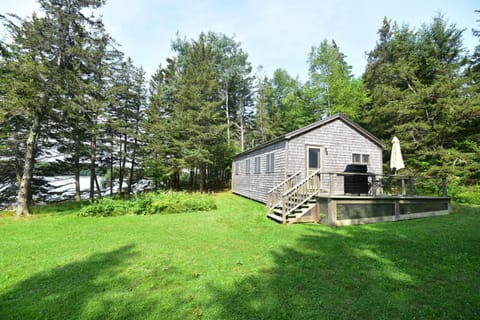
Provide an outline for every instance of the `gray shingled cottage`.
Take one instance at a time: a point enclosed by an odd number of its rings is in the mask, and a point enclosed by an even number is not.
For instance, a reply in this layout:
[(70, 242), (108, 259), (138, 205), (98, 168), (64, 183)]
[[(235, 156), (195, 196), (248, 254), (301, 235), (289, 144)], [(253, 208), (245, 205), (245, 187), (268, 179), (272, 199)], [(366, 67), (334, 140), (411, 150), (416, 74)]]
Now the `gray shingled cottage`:
[[(441, 197), (415, 195), (414, 176), (384, 176), (382, 170), (382, 154), (385, 146), (379, 139), (344, 116), (337, 114), (267, 142), (239, 154), (233, 158), (232, 175), (232, 192), (267, 204), (267, 217), (283, 223), (308, 222), (320, 222), (332, 225), (340, 225), (409, 219), (449, 213), (450, 201), (446, 193), (445, 179), (443, 179), (443, 193)], [(405, 193), (408, 184), (410, 193)]]
[[(382, 176), (382, 154), (384, 145), (379, 139), (344, 116), (337, 114), (262, 144), (239, 154), (233, 158), (232, 176), (232, 191), (237, 194), (266, 203), (267, 199), (267, 193), (273, 188), (288, 179), (294, 177), (298, 181), (306, 178), (316, 172), (344, 172), (348, 165), (366, 165), (367, 171)], [(344, 192), (344, 179), (337, 179), (334, 184), (335, 192)], [(329, 190), (330, 186), (328, 179), (320, 177), (321, 181), (317, 181), (323, 190)]]

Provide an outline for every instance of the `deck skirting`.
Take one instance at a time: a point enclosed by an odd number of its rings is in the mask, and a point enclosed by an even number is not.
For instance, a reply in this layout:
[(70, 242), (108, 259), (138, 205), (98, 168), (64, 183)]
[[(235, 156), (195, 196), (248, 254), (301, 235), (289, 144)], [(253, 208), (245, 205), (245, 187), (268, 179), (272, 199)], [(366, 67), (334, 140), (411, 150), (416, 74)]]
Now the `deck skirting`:
[(423, 218), (441, 215), (445, 215), (450, 213), (450, 197), (419, 197), (397, 196), (341, 196), (319, 195), (317, 199), (318, 214), (315, 214), (314, 221), (332, 226), (340, 226), (356, 224), (362, 224)]

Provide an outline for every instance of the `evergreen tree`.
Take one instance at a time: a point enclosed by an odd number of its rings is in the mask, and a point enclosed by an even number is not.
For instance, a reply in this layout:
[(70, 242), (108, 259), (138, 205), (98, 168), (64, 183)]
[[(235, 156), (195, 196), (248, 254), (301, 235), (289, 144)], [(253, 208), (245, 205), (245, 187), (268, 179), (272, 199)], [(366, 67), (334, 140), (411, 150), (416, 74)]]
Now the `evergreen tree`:
[(269, 79), (260, 71), (257, 77), (257, 86), (254, 125), (252, 136), (254, 145), (264, 142), (296, 129), (303, 124), (304, 104), (300, 102), (299, 94), (301, 94), (301, 84), (299, 80), (293, 78), (283, 69), (276, 69), (273, 74), (273, 78)]
[(206, 173), (207, 165), (212, 163), (213, 152), (212, 147), (221, 141), (225, 127), (222, 119), (221, 108), (222, 100), (219, 94), (220, 82), (214, 67), (212, 46), (206, 41), (205, 37), (201, 35), (198, 41), (194, 41), (185, 61), (179, 83), (179, 88), (177, 98), (177, 105), (174, 111), (174, 116), (177, 123), (177, 130), (183, 134), (183, 158), (185, 162), (191, 169), (198, 168), (200, 177), (200, 191), (204, 192), (206, 185)]
[(146, 118), (143, 124), (144, 138), (144, 144), (142, 149), (144, 166), (148, 175), (153, 180), (155, 189), (162, 187), (164, 183), (169, 182), (171, 189), (180, 189), (180, 171), (183, 166), (181, 154), (181, 133), (176, 131), (174, 127), (175, 122), (173, 116), (179, 84), (179, 74), (176, 59), (167, 59), (167, 67), (162, 69), (161, 65), (150, 81), (150, 99), (146, 113)]
[(318, 119), (324, 116), (340, 113), (344, 114), (354, 120), (360, 119), (362, 109), (368, 101), (361, 79), (354, 79), (351, 73), (351, 68), (345, 60), (345, 56), (339, 49), (334, 41), (330, 44), (325, 40), (317, 47), (312, 47), (311, 51), (308, 58), (309, 66), (309, 78), (308, 85), (310, 90), (313, 90), (317, 99), (312, 101), (316, 106), (309, 111)]
[(224, 185), (230, 178), (231, 157), (238, 149), (237, 145), (244, 145), (246, 128), (248, 124), (252, 101), (250, 71), (250, 65), (247, 60), (247, 55), (240, 49), (240, 44), (222, 34), (211, 33), (201, 33), (197, 40), (190, 41), (178, 38), (171, 45), (176, 54), (175, 58), (168, 59), (166, 68), (159, 67), (150, 84), (150, 100), (144, 127), (146, 140), (142, 151), (144, 155), (155, 155), (153, 159), (144, 158), (143, 162), (147, 166), (149, 174), (155, 177), (156, 186), (160, 185), (161, 177), (167, 177), (170, 183), (170, 187), (176, 189), (180, 187), (179, 179), (182, 169), (190, 169), (190, 188), (198, 187), (203, 191), (207, 186), (207, 180), (214, 186)]
[(92, 17), (86, 17), (83, 13), (84, 9), (95, 9), (101, 6), (104, 2), (99, 0), (86, 1), (72, 0), (57, 1), (39, 0), (40, 4), (45, 16), (39, 17), (33, 14), (31, 18), (23, 20), (15, 16), (3, 20), (12, 35), (13, 43), (2, 47), (10, 49), (13, 64), (22, 64), (17, 67), (29, 70), (29, 75), (26, 79), (19, 75), (16, 79), (17, 88), (23, 87), (25, 83), (31, 85), (32, 79), (37, 79), (38, 87), (30, 86), (34, 89), (26, 99), (37, 99), (35, 106), (22, 102), (15, 107), (23, 110), (28, 129), (28, 134), (26, 138), (24, 166), (18, 194), (17, 214), (30, 214), (29, 203), (32, 195), (31, 183), (40, 134), (51, 131), (57, 133), (58, 129), (46, 130), (46, 125), (58, 123), (73, 116), (77, 118), (77, 123), (81, 123), (83, 119), (82, 107), (85, 95), (85, 72), (89, 55), (92, 51), (90, 44), (93, 38), (92, 30), (102, 27), (101, 21)]
[[(121, 195), (130, 193), (132, 189), (134, 171), (137, 160), (137, 154), (140, 141), (140, 123), (144, 114), (146, 93), (144, 87), (144, 73), (142, 69), (136, 69), (130, 57), (125, 61), (120, 62), (119, 67), (115, 74), (115, 81), (109, 89), (110, 100), (105, 112), (107, 121), (106, 126), (106, 132), (109, 136), (106, 139), (112, 147), (112, 158), (117, 161), (118, 184), (118, 193)], [(124, 190), (124, 182), (127, 182), (127, 186)], [(113, 171), (109, 174), (113, 179)]]
[(270, 119), (269, 110), (268, 108), (269, 100), (268, 94), (272, 89), (268, 80), (264, 74), (258, 74), (257, 77), (257, 87), (255, 107), (254, 126), (250, 138), (252, 144), (249, 146), (254, 148), (255, 144), (260, 144), (274, 138), (273, 125)]
[(380, 32), (380, 41), (374, 50), (369, 53), (367, 68), (364, 75), (365, 82), (372, 98), (372, 103), (366, 125), (377, 135), (388, 142), (394, 134), (400, 138), (407, 163), (407, 167), (411, 170), (434, 175), (450, 173), (468, 179), (474, 172), (465, 169), (475, 162), (472, 156), (471, 147), (479, 143), (472, 133), (478, 131), (475, 127), (479, 120), (478, 106), (472, 103), (468, 78), (463, 75), (466, 65), (466, 54), (462, 45), (462, 32), (454, 25), (448, 25), (443, 16), (436, 16), (431, 23), (415, 31), (406, 26), (398, 27), (385, 19)]
[(17, 52), (10, 59), (2, 61), (1, 93), (2, 97), (0, 105), (5, 116), (1, 122), (2, 132), (5, 139), (2, 145), (2, 153), (13, 159), (18, 187), (17, 202), (18, 200), (17, 215), (30, 214), (30, 205), (32, 194), (33, 168), (37, 151), (37, 145), (41, 129), (50, 110), (49, 98), (40, 92), (48, 92), (43, 76), (46, 72), (45, 67), (35, 62), (35, 56), (28, 53), (24, 54)]

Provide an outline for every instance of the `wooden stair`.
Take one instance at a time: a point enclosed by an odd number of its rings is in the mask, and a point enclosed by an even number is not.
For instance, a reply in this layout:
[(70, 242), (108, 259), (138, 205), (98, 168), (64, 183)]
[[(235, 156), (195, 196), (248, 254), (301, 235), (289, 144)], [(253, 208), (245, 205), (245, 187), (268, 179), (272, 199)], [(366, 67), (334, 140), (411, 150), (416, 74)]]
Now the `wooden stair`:
[(305, 179), (294, 185), (279, 196), (278, 193), (278, 187), (287, 185), (287, 181), (293, 178), (291, 177), (283, 182), (278, 186), (269, 191), (267, 205), (267, 217), (282, 224), (301, 222), (314, 222), (314, 215), (312, 215), (312, 210), (315, 210), (316, 204), (315, 196), (320, 192), (321, 188), (320, 169), (310, 175)]
[[(268, 213), (267, 212), (267, 217), (277, 222), (282, 223), (287, 223), (289, 224), (301, 222), (313, 222), (313, 218), (310, 213), (312, 209), (316, 208), (316, 201), (312, 201), (314, 202), (309, 202), (296, 209), (295, 211), (286, 216), (286, 222), (283, 221), (282, 212), (282, 207), (277, 207), (272, 210)], [(307, 219), (306, 215), (309, 214)]]

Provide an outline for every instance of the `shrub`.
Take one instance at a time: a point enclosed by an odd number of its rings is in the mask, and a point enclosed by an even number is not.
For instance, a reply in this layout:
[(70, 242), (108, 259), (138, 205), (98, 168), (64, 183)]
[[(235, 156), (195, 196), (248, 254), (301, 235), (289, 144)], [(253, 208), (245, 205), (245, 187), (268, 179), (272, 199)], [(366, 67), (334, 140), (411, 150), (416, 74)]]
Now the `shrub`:
[(168, 214), (184, 212), (201, 211), (213, 210), (217, 208), (214, 197), (205, 194), (195, 193), (190, 194), (183, 192), (162, 192), (160, 193), (148, 193), (137, 196), (127, 200), (110, 198), (104, 198), (97, 200), (90, 205), (82, 208), (79, 213), (80, 216), (100, 216), (104, 217), (108, 216), (124, 214), (146, 215), (155, 214)]
[(170, 192), (166, 193), (157, 193), (152, 203), (153, 210), (149, 210), (153, 213), (167, 214), (174, 213), (197, 211), (204, 211), (216, 209), (216, 204), (214, 198), (205, 194), (195, 193), (190, 194), (182, 192)]
[(476, 205), (480, 205), (480, 186), (467, 186), (469, 187), (461, 186), (451, 186), (453, 187), (449, 188), (450, 195), (453, 201), (460, 203), (471, 204)]
[(82, 208), (79, 213), (80, 216), (99, 216), (104, 217), (108, 216), (125, 214), (126, 210), (125, 205), (122, 200), (115, 199), (108, 197), (106, 198), (102, 198), (96, 200), (91, 204)]
[(150, 194), (143, 194), (143, 195), (136, 197), (132, 200), (130, 200), (130, 208), (131, 213), (138, 215), (141, 215), (152, 214), (152, 204), (153, 200)]

